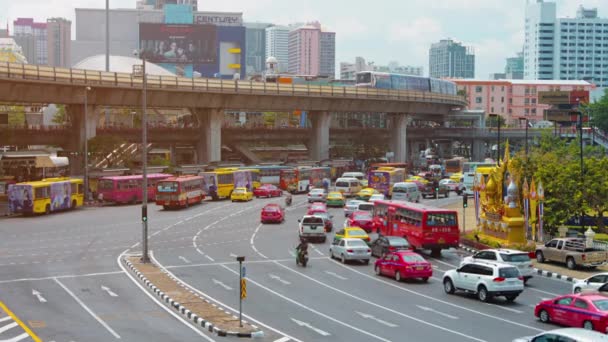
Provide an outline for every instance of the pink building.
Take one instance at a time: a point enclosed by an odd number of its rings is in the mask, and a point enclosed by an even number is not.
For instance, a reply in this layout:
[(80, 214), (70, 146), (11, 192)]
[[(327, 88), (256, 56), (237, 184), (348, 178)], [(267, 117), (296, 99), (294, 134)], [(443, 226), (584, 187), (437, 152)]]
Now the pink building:
[(335, 33), (324, 31), (319, 22), (313, 22), (290, 31), (289, 35), (288, 50), (288, 70), (290, 74), (335, 77)]
[(550, 91), (583, 91), (590, 92), (596, 86), (585, 81), (563, 80), (484, 80), (462, 79), (452, 79), (457, 85), (459, 91), (464, 91), (469, 102), (468, 109), (483, 110), (489, 114), (497, 114), (504, 117), (508, 125), (518, 125), (519, 118), (527, 118), (532, 122), (544, 120), (544, 111), (550, 108), (550, 105), (538, 103), (538, 93)]

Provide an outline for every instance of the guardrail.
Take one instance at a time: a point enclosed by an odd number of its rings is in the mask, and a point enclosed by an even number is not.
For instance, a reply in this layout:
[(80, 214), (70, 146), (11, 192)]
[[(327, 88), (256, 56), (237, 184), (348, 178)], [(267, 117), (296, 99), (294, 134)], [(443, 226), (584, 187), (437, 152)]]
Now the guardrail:
[[(390, 100), (440, 103), (465, 106), (467, 103), (463, 97), (456, 95), (438, 94), (427, 92), (392, 90), (357, 87), (350, 87), (270, 83), (238, 80), (228, 80), (204, 78), (193, 78), (152, 75), (147, 75), (147, 87), (154, 89), (168, 89), (190, 91), (199, 91), (215, 93), (300, 96)], [(129, 73), (124, 73), (77, 69), (53, 67), (5, 62), (0, 64), (0, 78), (46, 81), (86, 86), (110, 86), (136, 88), (141, 88), (143, 82), (141, 77), (136, 77)]]

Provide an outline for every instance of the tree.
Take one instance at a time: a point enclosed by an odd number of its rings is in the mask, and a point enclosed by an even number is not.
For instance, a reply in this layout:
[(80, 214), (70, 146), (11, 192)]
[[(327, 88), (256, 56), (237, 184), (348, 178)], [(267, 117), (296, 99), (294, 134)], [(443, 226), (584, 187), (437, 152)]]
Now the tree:
[(113, 156), (113, 152), (118, 149), (125, 143), (121, 138), (114, 136), (97, 136), (93, 138), (88, 140), (88, 149), (91, 153), (96, 155), (102, 158), (107, 161), (108, 166), (115, 166), (115, 162), (116, 163), (121, 161), (124, 162), (124, 160), (118, 159), (113, 159), (117, 156)]
[(52, 122), (56, 124), (61, 124), (61, 125), (66, 123), (67, 116), (66, 115), (65, 105), (60, 104), (55, 106), (57, 110), (53, 116)]
[(608, 211), (608, 158), (603, 157), (601, 158), (589, 158), (584, 161), (585, 172), (584, 187), (583, 191), (586, 207), (592, 210), (596, 218), (596, 224), (600, 232), (605, 233), (606, 229), (603, 218), (604, 212)]
[(597, 127), (604, 131), (608, 131), (608, 88), (604, 90), (604, 95), (597, 101), (593, 103), (588, 104), (585, 108), (587, 112), (591, 117), (591, 121), (592, 125)]

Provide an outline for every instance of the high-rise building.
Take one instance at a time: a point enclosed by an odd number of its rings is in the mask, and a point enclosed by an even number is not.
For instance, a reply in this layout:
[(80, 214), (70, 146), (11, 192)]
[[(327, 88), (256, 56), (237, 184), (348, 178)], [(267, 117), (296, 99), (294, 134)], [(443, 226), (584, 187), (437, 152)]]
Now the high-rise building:
[(266, 35), (266, 43), (265, 60), (269, 57), (274, 57), (277, 59), (279, 72), (288, 72), (289, 54), (289, 34), (290, 28), (285, 26), (273, 26), (265, 29)]
[(600, 87), (608, 87), (608, 18), (599, 18), (597, 8), (589, 9), (580, 6), (574, 18), (556, 18), (556, 3), (538, 0), (529, 2), (526, 7), (526, 17), (524, 55), (524, 79), (586, 80)]
[(321, 24), (317, 22), (313, 22), (290, 31), (289, 36), (289, 72), (293, 74), (335, 77), (335, 33), (322, 30)]
[(47, 24), (35, 22), (32, 18), (18, 18), (13, 22), (14, 28), (14, 38), (17, 44), (21, 46), (24, 55), (30, 64), (35, 64), (46, 65), (48, 60), (47, 41)]
[(165, 4), (169, 4), (188, 5), (192, 7), (192, 11), (198, 11), (198, 0), (138, 0), (136, 4), (136, 9), (163, 9)]
[(429, 53), (429, 72), (431, 77), (440, 78), (446, 77), (457, 78), (475, 78), (475, 56), (472, 47), (467, 47), (450, 39), (444, 39), (437, 43), (432, 44)]
[(49, 18), (47, 21), (47, 37), (48, 65), (62, 67), (71, 67), (71, 21), (63, 18)]
[(251, 75), (256, 74), (260, 74), (265, 70), (266, 38), (266, 28), (271, 27), (273, 24), (265, 23), (245, 23), (246, 47), (246, 53), (247, 73)]
[(505, 73), (507, 79), (523, 79), (524, 69), (524, 63), (523, 52), (519, 52), (516, 57), (511, 57), (506, 60)]

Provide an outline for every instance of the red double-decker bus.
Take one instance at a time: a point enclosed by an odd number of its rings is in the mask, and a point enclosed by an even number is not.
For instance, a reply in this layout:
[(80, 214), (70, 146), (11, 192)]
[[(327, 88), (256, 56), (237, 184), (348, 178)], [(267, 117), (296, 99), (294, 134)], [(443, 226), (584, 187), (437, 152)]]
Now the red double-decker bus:
[(411, 245), (418, 249), (426, 249), (431, 250), (433, 255), (439, 255), (442, 249), (447, 249), (451, 247), (457, 248), (459, 245), (459, 232), (457, 211), (453, 210), (438, 208), (415, 203), (400, 201), (383, 200), (374, 202), (374, 224), (376, 228), (382, 235), (393, 236), (398, 236), (406, 238)]
[(204, 178), (200, 176), (181, 176), (177, 177), (171, 177), (158, 182), (156, 192), (156, 205), (162, 205), (164, 209), (177, 208), (182, 208), (187, 207), (191, 204), (199, 203), (205, 199), (204, 184)]

